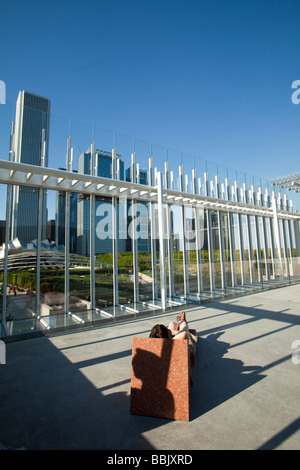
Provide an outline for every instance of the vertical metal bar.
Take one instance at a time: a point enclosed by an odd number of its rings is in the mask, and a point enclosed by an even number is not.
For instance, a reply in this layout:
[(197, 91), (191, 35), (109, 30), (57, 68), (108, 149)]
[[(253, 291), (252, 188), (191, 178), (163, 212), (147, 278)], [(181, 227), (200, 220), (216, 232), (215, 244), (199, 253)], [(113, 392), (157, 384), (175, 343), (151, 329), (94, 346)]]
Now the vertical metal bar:
[[(196, 249), (197, 271), (197, 294), (200, 298), (203, 288), (203, 284), (201, 264), (201, 240), (200, 217), (199, 210), (196, 203), (194, 207), (195, 224), (196, 242)], [(199, 189), (198, 184), (196, 170), (195, 167), (192, 171), (193, 186), (193, 190), (194, 194), (198, 194)]]
[[(213, 246), (212, 237), (212, 228), (211, 211), (207, 209), (206, 208), (207, 224), (208, 248), (209, 254), (209, 261), (210, 283), (210, 289), (212, 293), (215, 289), (214, 264)], [(205, 196), (209, 196), (209, 185), (208, 172), (205, 172), (204, 175), (205, 192)]]
[[(218, 224), (219, 232), (219, 248), (220, 252), (221, 274), (221, 281), (222, 289), (226, 290), (226, 281), (225, 262), (224, 241), (224, 237), (222, 219), (222, 213), (221, 211), (217, 211)], [(220, 190), (219, 175), (215, 175), (216, 196), (219, 200), (220, 196)]]
[(38, 194), (38, 207), (37, 230), (37, 238), (36, 261), (36, 316), (39, 317), (40, 315), (40, 265), (41, 243), (41, 239), (42, 219), (43, 197), (43, 189), (39, 187)]
[[(91, 193), (90, 198), (90, 304), (92, 311), (96, 309), (95, 292), (95, 195)], [(92, 142), (91, 147), (91, 175), (95, 175), (95, 142)]]
[[(294, 276), (293, 256), (293, 246), (291, 232), (290, 220), (285, 220), (286, 229), (287, 241), (287, 245), (289, 252), (289, 256), (290, 276)], [(284, 206), (286, 211), (292, 210), (289, 206), (287, 195), (285, 193), (284, 198)]]
[(296, 257), (300, 257), (300, 236), (299, 221), (300, 220), (296, 219), (293, 221), (294, 229), (295, 245), (296, 253)]
[[(231, 271), (232, 287), (235, 287), (237, 285), (236, 278), (236, 271), (235, 250), (234, 232), (233, 223), (233, 214), (230, 212), (228, 212), (229, 237), (230, 255)], [(230, 201), (230, 187), (229, 178), (225, 178), (225, 198)]]
[[(183, 232), (183, 261), (184, 283), (184, 295), (188, 295), (189, 291), (189, 287), (188, 266), (188, 260), (186, 248), (186, 240), (185, 236), (186, 228), (186, 213), (184, 203), (181, 207), (182, 218)], [(179, 165), (179, 170), (180, 192), (184, 192), (184, 178), (183, 165)]]
[[(118, 275), (118, 240), (117, 227), (118, 205), (118, 201), (117, 197), (112, 197), (112, 238), (113, 260), (113, 304), (117, 306), (119, 302)], [(119, 165), (116, 152), (116, 146), (112, 150), (112, 179), (119, 179), (120, 174)]]
[[(284, 254), (286, 270), (286, 273), (289, 279), (290, 276), (289, 263), (288, 251), (288, 247), (287, 240), (285, 219), (283, 219), (281, 220), (282, 228), (283, 242)], [(285, 206), (285, 200), (284, 198), (282, 203), (282, 196), (280, 192), (281, 200), (281, 207), (283, 210), (287, 210)]]
[(3, 327), (6, 335), (9, 336), (9, 332), (6, 321), (7, 311), (6, 307), (7, 299), (7, 280), (8, 260), (9, 238), (9, 222), (11, 215), (11, 205), (12, 189), (11, 184), (7, 184), (7, 189), (6, 214), (5, 236), (4, 251), (3, 278), (3, 299), (1, 321)]
[[(246, 228), (248, 245), (249, 261), (249, 268), (250, 284), (252, 284), (254, 280), (253, 265), (253, 250), (251, 234), (251, 222), (250, 215), (246, 215)], [(244, 201), (247, 205), (248, 203), (248, 195), (247, 184), (245, 183), (243, 184), (244, 192)]]
[(283, 268), (282, 259), (281, 246), (280, 239), (279, 224), (277, 208), (277, 203), (275, 191), (273, 191), (272, 194), (272, 207), (273, 209), (274, 227), (275, 243), (277, 248), (277, 252), (279, 267), (279, 276), (281, 283), (283, 280)]
[[(170, 205), (168, 203), (166, 206), (166, 214), (167, 218), (166, 223), (168, 246), (168, 254), (169, 276), (169, 296), (170, 298), (174, 297), (175, 292), (174, 289), (174, 274), (173, 251), (173, 236), (172, 229), (171, 212), (172, 210)], [(170, 187), (170, 181), (169, 160), (165, 164), (165, 176), (166, 188), (169, 189)]]
[[(41, 251), (41, 239), (42, 231), (43, 209), (44, 190), (41, 186), (38, 190), (38, 207), (37, 230), (37, 239), (36, 262), (36, 313), (37, 317), (40, 317), (40, 273)], [(43, 167), (45, 166), (45, 162), (46, 154), (45, 156), (46, 146), (45, 135), (45, 131), (46, 130), (42, 129), (42, 135), (41, 162), (41, 166)]]
[[(258, 216), (254, 215), (254, 226), (255, 242), (257, 253), (258, 274), (258, 281), (262, 283), (262, 279), (261, 258), (261, 251), (259, 234), (258, 225)], [(257, 206), (257, 202), (255, 188), (253, 184), (252, 187), (252, 192), (253, 204)]]
[(165, 227), (164, 216), (163, 193), (163, 182), (162, 173), (158, 171), (157, 176), (157, 181), (158, 203), (158, 216), (159, 234), (160, 256), (160, 279), (161, 295), (162, 309), (165, 310), (167, 303), (167, 291), (166, 280), (165, 257), (165, 245), (164, 241)]
[[(132, 200), (132, 210), (133, 217), (132, 221), (133, 231), (132, 241), (133, 259), (133, 265), (134, 287), (134, 302), (139, 302), (139, 292), (138, 269), (138, 241), (136, 235), (136, 201)], [(131, 182), (136, 184), (136, 155), (134, 151), (131, 156)]]
[[(261, 230), (258, 231), (258, 236), (260, 241), (260, 245), (261, 249), (263, 249), (265, 268), (265, 274), (266, 280), (268, 280), (267, 267), (266, 245), (265, 229), (264, 222), (264, 217), (261, 217), (261, 221), (262, 225), (261, 226)], [(264, 205), (262, 203), (262, 189), (260, 186), (258, 189), (258, 205), (260, 206)], [(263, 282), (263, 265), (262, 254), (260, 255), (261, 259), (261, 282)]]
[[(64, 294), (65, 304), (65, 312), (69, 314), (69, 262), (70, 240), (70, 192), (66, 190), (65, 197), (65, 290)], [(67, 171), (72, 171), (72, 163), (71, 140), (71, 136), (69, 136), (67, 142), (67, 146), (66, 167)]]
[[(157, 235), (156, 230), (155, 211), (155, 207), (154, 203), (150, 202), (150, 213), (151, 221), (150, 225), (151, 245), (151, 253), (152, 275), (152, 292), (153, 300), (157, 299), (158, 295), (157, 284), (157, 276), (156, 255), (156, 251)], [(149, 182), (150, 186), (155, 186), (154, 177), (153, 157), (149, 157)]]
[[(267, 239), (267, 224), (266, 217), (263, 216), (262, 219), (263, 242), (264, 247), (265, 267), (265, 272), (266, 280), (270, 280), (270, 272), (269, 257)], [(261, 190), (260, 195), (260, 199), (261, 205), (264, 205), (263, 202), (262, 188), (260, 188)]]
[[(244, 248), (243, 238), (242, 231), (242, 221), (241, 214), (238, 214), (237, 217), (238, 233), (239, 241), (240, 255), (241, 275), (241, 284), (245, 286), (245, 277)], [(235, 199), (238, 203), (240, 199), (239, 194), (239, 185), (237, 179), (235, 182)]]
[[(272, 218), (268, 218), (269, 230), (269, 235), (270, 249), (272, 268), (272, 276), (274, 280), (276, 276), (276, 264), (275, 259), (276, 261), (274, 242), (274, 236), (272, 222)], [(271, 207), (271, 203), (269, 191), (270, 190), (266, 189), (266, 205), (267, 207)]]

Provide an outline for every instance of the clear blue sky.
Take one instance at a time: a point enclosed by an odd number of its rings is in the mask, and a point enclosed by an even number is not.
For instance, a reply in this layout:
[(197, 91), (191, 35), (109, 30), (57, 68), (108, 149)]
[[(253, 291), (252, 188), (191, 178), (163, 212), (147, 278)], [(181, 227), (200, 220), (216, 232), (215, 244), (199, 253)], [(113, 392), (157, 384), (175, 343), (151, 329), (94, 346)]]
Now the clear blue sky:
[[(51, 101), (52, 113), (154, 143), (251, 174), (270, 179), (293, 172), (300, 172), (300, 105), (294, 105), (291, 100), (293, 80), (300, 80), (300, 0), (86, 0), (18, 1), (1, 3), (0, 22), (0, 79), (6, 82), (7, 101), (15, 103), (19, 89), (23, 89), (48, 97)], [(75, 142), (78, 148), (84, 150), (85, 143)], [(1, 104), (0, 112), (5, 112)]]

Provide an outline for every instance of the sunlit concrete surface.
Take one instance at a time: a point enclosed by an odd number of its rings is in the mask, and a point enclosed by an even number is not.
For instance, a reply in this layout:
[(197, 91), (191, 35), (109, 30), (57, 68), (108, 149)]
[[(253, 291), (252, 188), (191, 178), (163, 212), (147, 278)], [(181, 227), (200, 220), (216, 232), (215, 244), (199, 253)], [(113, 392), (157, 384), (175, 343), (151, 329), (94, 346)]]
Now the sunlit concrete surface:
[(0, 365), (0, 443), (8, 447), (34, 449), (147, 449), (151, 450), (234, 449), (300, 449), (300, 364), (295, 354), (295, 341), (300, 339), (300, 285), (294, 285), (186, 309), (190, 327), (198, 330), (199, 344), (192, 396), (191, 421), (185, 422), (131, 415), (129, 411), (130, 399), (131, 348), (133, 336), (147, 336), (154, 323), (167, 323), (176, 316), (176, 312), (160, 314), (104, 326), (8, 343), (6, 347), (6, 365)]

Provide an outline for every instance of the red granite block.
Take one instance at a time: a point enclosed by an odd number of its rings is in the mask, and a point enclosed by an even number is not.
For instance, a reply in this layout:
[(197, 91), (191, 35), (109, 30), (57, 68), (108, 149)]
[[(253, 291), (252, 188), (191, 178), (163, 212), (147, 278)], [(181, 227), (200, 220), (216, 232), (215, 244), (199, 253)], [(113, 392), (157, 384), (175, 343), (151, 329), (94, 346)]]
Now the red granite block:
[(154, 338), (145, 338), (133, 337), (132, 359), (131, 390), (130, 412), (134, 414), (148, 416), (159, 417), (171, 419), (189, 421), (190, 399), (189, 362), (188, 344), (188, 340), (177, 340)]

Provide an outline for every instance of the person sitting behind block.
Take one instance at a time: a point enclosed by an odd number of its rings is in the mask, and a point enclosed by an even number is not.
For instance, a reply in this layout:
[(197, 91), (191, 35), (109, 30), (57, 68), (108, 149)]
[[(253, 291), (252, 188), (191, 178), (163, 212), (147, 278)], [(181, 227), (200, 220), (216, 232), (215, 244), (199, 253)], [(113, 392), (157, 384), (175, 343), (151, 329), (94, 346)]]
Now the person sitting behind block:
[(173, 340), (182, 339), (187, 339), (189, 342), (189, 349), (191, 353), (191, 367), (194, 367), (195, 361), (196, 352), (197, 344), (197, 338), (194, 334), (189, 331), (188, 324), (186, 320), (185, 312), (182, 310), (180, 313), (179, 321), (175, 322), (170, 322), (167, 328), (165, 325), (159, 324), (155, 325), (152, 329), (149, 336), (151, 338), (158, 338), (175, 339)]

